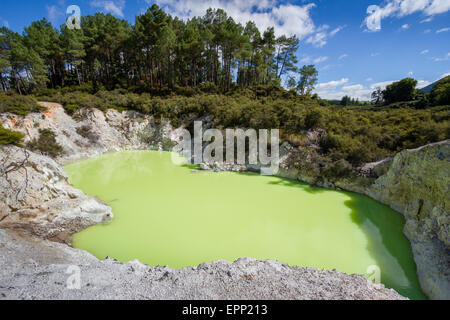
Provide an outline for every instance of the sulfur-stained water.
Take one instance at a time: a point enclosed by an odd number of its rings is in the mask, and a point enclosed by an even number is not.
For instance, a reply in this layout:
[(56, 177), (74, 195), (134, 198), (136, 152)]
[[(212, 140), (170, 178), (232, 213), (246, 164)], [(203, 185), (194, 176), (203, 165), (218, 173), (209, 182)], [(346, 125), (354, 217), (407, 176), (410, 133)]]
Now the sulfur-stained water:
[(194, 172), (192, 166), (173, 164), (171, 153), (154, 151), (126, 151), (102, 156), (65, 166), (70, 182), (76, 187), (110, 205), (115, 216), (111, 223), (91, 227), (75, 235), (73, 241), (74, 247), (89, 251), (101, 260), (108, 256), (125, 262), (136, 259), (151, 266), (162, 265), (179, 268), (217, 260), (233, 261), (240, 257), (278, 260), (293, 266), (306, 266), (323, 269), (336, 269), (342, 272), (364, 274), (375, 282), (378, 278), (388, 287), (393, 288), (401, 294), (414, 299), (426, 298), (420, 288), (410, 245), (403, 233), (404, 220), (402, 216), (388, 207), (362, 195), (310, 187), (297, 181), (254, 174), (232, 173)]

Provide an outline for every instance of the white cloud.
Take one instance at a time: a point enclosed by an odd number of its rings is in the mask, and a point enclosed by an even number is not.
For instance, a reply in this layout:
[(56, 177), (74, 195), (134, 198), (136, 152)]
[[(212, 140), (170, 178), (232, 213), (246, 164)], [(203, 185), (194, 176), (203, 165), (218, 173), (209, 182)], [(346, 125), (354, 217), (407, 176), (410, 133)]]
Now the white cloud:
[(323, 57), (319, 57), (313, 60), (314, 63), (317, 64), (321, 63), (329, 59), (328, 58), (327, 56), (321, 56)]
[(329, 32), (327, 31), (330, 27), (328, 25), (324, 25), (317, 29), (315, 34), (309, 37), (305, 42), (310, 43), (317, 47), (321, 48), (322, 47), (327, 43), (328, 38), (332, 37), (334, 36), (344, 28), (344, 26), (340, 26)]
[(437, 34), (444, 32), (446, 32), (450, 31), (450, 28), (446, 27), (448, 28), (443, 28), (436, 31)]
[(427, 23), (432, 21), (433, 19), (433, 17), (429, 17), (425, 19), (420, 21), (420, 23)]
[(111, 13), (115, 15), (120, 17), (124, 17), (123, 10), (125, 6), (125, 0), (115, 0), (107, 1), (99, 0), (95, 0), (91, 2), (91, 6), (93, 7), (100, 8), (106, 13)]
[(244, 24), (253, 20), (260, 30), (263, 31), (270, 27), (275, 27), (276, 36), (285, 35), (291, 36), (295, 35), (300, 39), (306, 39), (307, 42), (318, 47), (322, 47), (327, 43), (327, 39), (337, 34), (344, 27), (338, 27), (328, 32), (329, 26), (325, 25), (316, 27), (311, 17), (311, 10), (317, 6), (313, 3), (300, 5), (287, 3), (285, 1), (275, 0), (200, 0), (144, 0), (149, 4), (155, 2), (167, 12), (184, 20), (197, 16), (204, 16), (208, 8), (219, 9), (223, 9), (237, 22)]
[(46, 6), (47, 14), (48, 19), (52, 22), (56, 22), (58, 19), (58, 18), (63, 16), (64, 14), (62, 10), (58, 7), (55, 5), (51, 5), (53, 6)]
[(343, 54), (337, 59), (340, 60), (341, 60), (348, 57), (348, 54)]
[(410, 29), (408, 28), (411, 27), (407, 24), (403, 24), (405, 25), (402, 25), (401, 29), (404, 30)]
[[(417, 12), (421, 12), (428, 16), (435, 16), (433, 15), (444, 13), (450, 10), (450, 0), (387, 0), (384, 5), (373, 11), (364, 21), (364, 25), (367, 25), (373, 23), (373, 21), (380, 21), (383, 19), (390, 17), (403, 17)], [(379, 31), (382, 29), (377, 29), (373, 31)], [(424, 22), (430, 22), (425, 19)]]
[(441, 76), (438, 80), (439, 80), (448, 76), (450, 76), (450, 72), (448, 72), (442, 75)]
[(186, 19), (198, 16), (204, 16), (208, 8), (223, 9), (236, 21), (244, 24), (249, 21), (254, 21), (260, 30), (265, 30), (270, 27), (274, 26), (277, 35), (296, 35), (301, 39), (313, 34), (317, 30), (310, 15), (311, 9), (315, 7), (315, 4), (298, 5), (288, 4), (280, 4), (275, 0), (248, 0), (244, 1), (238, 0), (205, 0), (201, 1), (195, 0), (145, 0), (149, 4), (155, 2), (167, 12), (182, 19)]
[(421, 89), (431, 84), (432, 84), (432, 82), (424, 80), (418, 80), (417, 88), (420, 89)]
[(427, 34), (431, 32), (431, 29), (428, 29), (424, 30), (424, 33)]
[(306, 64), (315, 63), (313, 64), (318, 64), (326, 61), (329, 58), (326, 56), (321, 56), (313, 59), (313, 58), (309, 56), (305, 56), (299, 61)]
[(319, 32), (314, 35), (309, 37), (306, 41), (308, 43), (312, 44), (317, 47), (322, 47), (327, 43), (326, 38), (327, 40), (327, 36), (326, 32)]
[(370, 86), (370, 89), (374, 90), (378, 88), (381, 88), (383, 90), (389, 85), (393, 83), (399, 81), (397, 80), (393, 80), (391, 81), (386, 81), (374, 83)]
[(364, 90), (365, 88), (366, 87), (360, 84), (355, 84), (357, 85), (344, 86), (342, 89), (345, 91), (355, 91)]
[(408, 72), (407, 76), (408, 75), (410, 77), (411, 77), (415, 74), (413, 73), (415, 72), (412, 71)]
[(341, 86), (347, 83), (348, 83), (349, 79), (347, 78), (343, 78), (340, 80), (327, 82), (318, 84), (316, 87), (317, 90), (330, 89), (335, 88), (339, 86)]
[(424, 50), (419, 54), (423, 55), (429, 53), (429, 50), (427, 49), (425, 50)]
[(342, 26), (340, 26), (330, 32), (329, 35), (332, 37), (342, 30), (344, 27)]
[(342, 78), (341, 80), (337, 80), (324, 83), (321, 83), (316, 86), (315, 91), (321, 98), (328, 99), (340, 99), (346, 95), (363, 100), (368, 100), (373, 90), (361, 84), (357, 84), (345, 85), (349, 82), (349, 78)]
[[(386, 81), (374, 83), (367, 85), (357, 83), (353, 84), (349, 83), (349, 78), (343, 78), (340, 80), (332, 81), (324, 83), (321, 83), (316, 86), (315, 91), (321, 98), (328, 99), (336, 100), (340, 99), (344, 96), (349, 96), (353, 98), (357, 98), (361, 100), (370, 100), (372, 92), (379, 88), (383, 90), (389, 85), (399, 80), (391, 81)], [(428, 86), (432, 82), (424, 80), (418, 80), (417, 88), (422, 88)], [(365, 80), (369, 82), (373, 81), (371, 77)], [(450, 76), (450, 73), (446, 74)], [(445, 75), (441, 76), (444, 77)]]
[(450, 51), (447, 55), (441, 58), (436, 58), (436, 57), (432, 59), (436, 62), (439, 62), (446, 61), (450, 59)]

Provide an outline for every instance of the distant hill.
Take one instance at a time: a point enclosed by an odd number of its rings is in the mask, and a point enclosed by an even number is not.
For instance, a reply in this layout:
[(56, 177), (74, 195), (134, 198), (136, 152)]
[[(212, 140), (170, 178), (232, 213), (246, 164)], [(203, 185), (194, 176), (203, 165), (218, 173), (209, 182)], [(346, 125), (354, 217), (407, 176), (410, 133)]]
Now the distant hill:
[(449, 81), (450, 77), (450, 76), (447, 76), (421, 89), (420, 90), (425, 93), (430, 93), (435, 87), (435, 86), (444, 81)]

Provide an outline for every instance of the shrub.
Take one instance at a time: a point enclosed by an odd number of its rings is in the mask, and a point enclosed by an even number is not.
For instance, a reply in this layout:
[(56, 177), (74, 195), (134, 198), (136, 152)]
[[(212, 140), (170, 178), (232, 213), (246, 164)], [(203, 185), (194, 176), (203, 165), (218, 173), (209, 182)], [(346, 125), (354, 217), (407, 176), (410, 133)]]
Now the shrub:
[(28, 148), (33, 151), (39, 151), (48, 156), (55, 158), (63, 154), (63, 150), (62, 146), (58, 144), (55, 137), (56, 137), (55, 133), (49, 129), (41, 129), (39, 131), (40, 135), (38, 139), (35, 139), (29, 142), (27, 145)]
[(431, 98), (434, 104), (437, 105), (450, 105), (450, 79), (449, 82), (438, 85), (432, 92), (431, 94)]
[(387, 86), (383, 93), (383, 98), (387, 104), (404, 101), (409, 101), (414, 100), (415, 96), (415, 88), (417, 84), (417, 80), (410, 78), (406, 78), (400, 81), (395, 82)]
[(0, 113), (6, 112), (10, 112), (19, 115), (26, 115), (31, 112), (36, 112), (44, 109), (38, 105), (36, 99), (31, 96), (26, 96), (15, 94), (0, 94)]
[(333, 178), (338, 178), (347, 176), (351, 173), (352, 169), (352, 165), (347, 161), (343, 159), (340, 159), (324, 170), (323, 173), (326, 177)]
[(76, 130), (77, 133), (84, 138), (89, 140), (90, 143), (94, 144), (98, 142), (99, 138), (99, 137), (96, 133), (92, 131), (92, 127), (85, 125), (86, 126), (78, 127)]
[(341, 147), (341, 143), (338, 136), (337, 136), (333, 134), (329, 134), (321, 137), (320, 142), (320, 147), (322, 148), (323, 152), (327, 153), (334, 149), (337, 149)]
[(24, 136), (22, 133), (16, 132), (6, 129), (1, 125), (0, 126), (0, 144), (3, 145), (7, 145), (11, 144), (13, 145), (20, 146), (21, 143)]
[(305, 128), (309, 129), (313, 129), (317, 128), (321, 125), (322, 119), (323, 117), (321, 112), (317, 110), (312, 110), (307, 113), (305, 118), (304, 120), (304, 124)]

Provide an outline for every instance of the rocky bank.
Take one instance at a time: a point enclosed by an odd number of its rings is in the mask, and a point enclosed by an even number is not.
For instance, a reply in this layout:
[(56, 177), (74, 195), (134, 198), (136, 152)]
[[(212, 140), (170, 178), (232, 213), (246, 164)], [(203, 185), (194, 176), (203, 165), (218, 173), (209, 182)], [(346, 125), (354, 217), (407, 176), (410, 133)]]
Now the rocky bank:
[[(48, 110), (23, 116), (0, 114), (0, 120), (4, 127), (25, 134), (25, 143), (39, 137), (39, 129), (52, 129), (65, 154), (56, 160), (13, 146), (0, 147), (1, 170), (0, 183), (0, 228), (9, 232), (2, 231), (0, 239), (0, 263), (2, 267), (0, 283), (0, 298), (111, 298), (176, 298), (329, 299), (395, 299), (400, 297), (391, 291), (368, 283), (363, 277), (345, 275), (338, 272), (293, 268), (274, 262), (265, 262), (245, 259), (232, 263), (218, 262), (180, 270), (171, 270), (167, 268), (150, 268), (136, 263), (122, 264), (111, 260), (99, 261), (87, 253), (48, 240), (70, 243), (70, 235), (94, 224), (104, 222), (112, 218), (111, 208), (71, 187), (60, 165), (99, 154), (127, 149), (168, 149), (175, 139), (177, 130), (167, 121), (161, 121), (130, 111), (120, 112), (112, 110), (81, 109), (71, 118), (59, 104), (42, 103)], [(423, 291), (432, 299), (450, 299), (449, 204), (450, 140), (413, 150), (406, 150), (390, 159), (362, 167), (345, 177), (324, 178), (316, 173), (314, 157), (315, 142), (321, 132), (309, 132), (305, 145), (295, 148), (286, 141), (281, 148), (282, 161), (279, 176), (297, 179), (321, 186), (363, 193), (390, 206), (406, 217), (405, 233), (411, 242)], [(82, 290), (69, 291), (65, 289), (65, 268), (71, 264), (80, 265), (87, 280)], [(255, 167), (226, 168), (219, 163), (213, 169), (255, 170)], [(35, 252), (46, 252), (43, 258)], [(247, 273), (251, 276), (242, 283)], [(138, 276), (135, 270), (144, 270)]]
[[(367, 281), (362, 275), (348, 275), (335, 271), (322, 271), (314, 269), (293, 267), (274, 261), (259, 261), (243, 257), (233, 263), (223, 261), (201, 264), (200, 266), (174, 270), (167, 267), (149, 267), (137, 261), (121, 263), (111, 259), (100, 261), (88, 253), (58, 243), (20, 236), (10, 231), (0, 231), (0, 253), (3, 258), (0, 262), (0, 299), (168, 299), (218, 299), (222, 300), (233, 299), (237, 300), (256, 299), (268, 300), (273, 299), (305, 300), (314, 299), (346, 300), (350, 299), (389, 300), (405, 299), (392, 290), (388, 290), (384, 287)], [(77, 280), (70, 277), (75, 274), (79, 269), (80, 289), (76, 288)]]

